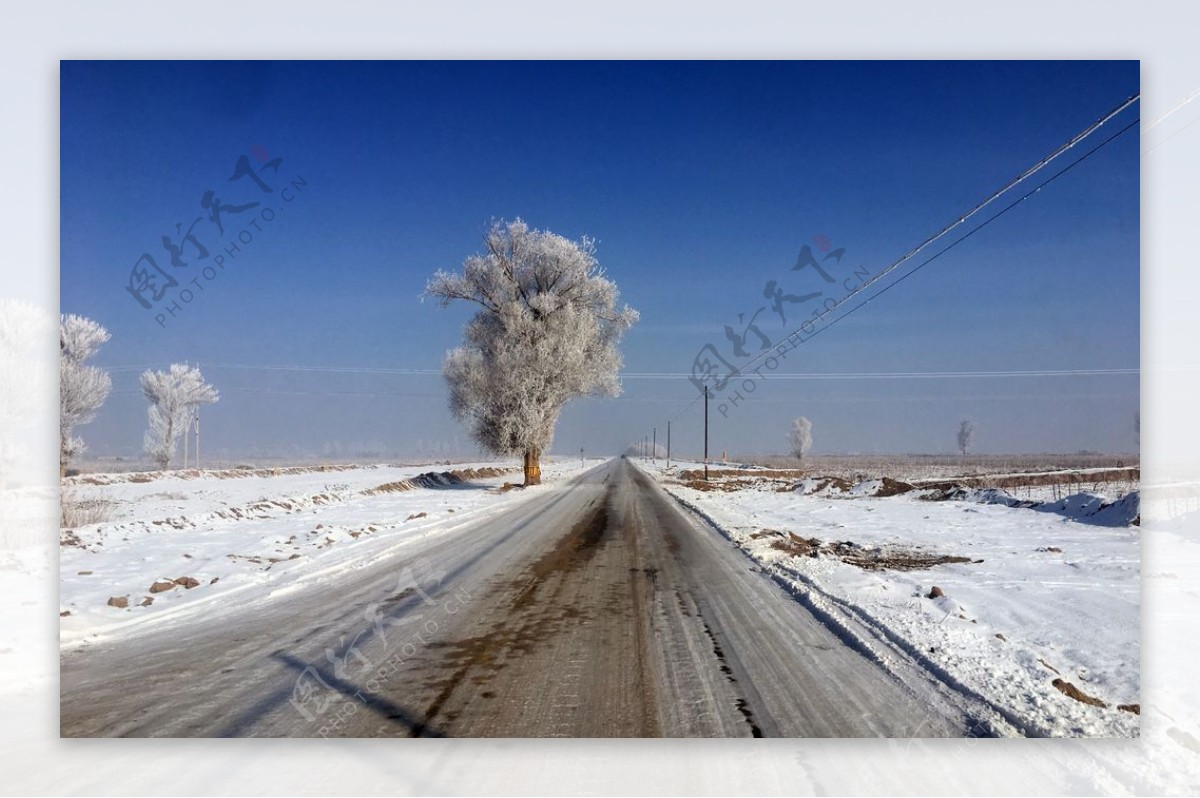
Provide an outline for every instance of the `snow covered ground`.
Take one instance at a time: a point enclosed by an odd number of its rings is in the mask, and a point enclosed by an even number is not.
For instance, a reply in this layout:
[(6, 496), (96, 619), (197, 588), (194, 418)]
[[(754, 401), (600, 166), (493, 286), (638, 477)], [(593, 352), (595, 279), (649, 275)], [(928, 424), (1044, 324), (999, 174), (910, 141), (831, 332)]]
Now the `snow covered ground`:
[(1136, 492), (1110, 504), (1097, 497), (1076, 497), (1031, 508), (1011, 505), (1002, 493), (980, 489), (962, 491), (949, 500), (929, 501), (924, 490), (887, 495), (895, 484), (878, 479), (852, 484), (818, 478), (782, 480), (753, 477), (753, 471), (719, 477), (715, 489), (702, 489), (681, 471), (699, 466), (682, 462), (671, 470), (639, 461), (678, 500), (702, 514), (786, 588), (850, 640), (884, 661), (897, 655), (911, 658), (960, 691), (984, 700), (1018, 732), (1029, 735), (1131, 737), (1139, 734), (1139, 680), (1140, 644), (1140, 527), (1126, 524), (1138, 515)]
[[(1200, 481), (1145, 486), (1143, 502), (1143, 640), (1141, 738), (1128, 740), (1061, 740), (1017, 747), (974, 740), (942, 741), (888, 741), (886, 745), (807, 740), (798, 747), (769, 747), (743, 753), (738, 777), (767, 790), (787, 791), (779, 784), (821, 785), (831, 792), (888, 793), (918, 785), (934, 793), (986, 792), (1010, 777), (1038, 793), (1195, 795), (1200, 784), (1200, 689), (1194, 675), (1200, 621)], [(49, 788), (58, 760), (57, 680), (58, 644), (55, 619), (59, 549), (65, 557), (80, 556), (52, 542), (59, 512), (55, 488), (0, 492), (0, 537), (7, 543), (0, 557), (0, 735), (12, 761), (35, 763), (29, 771), (43, 774), (42, 781), (24, 781)], [(74, 770), (88, 780), (126, 778), (152, 790), (154, 782), (134, 756), (118, 757), (102, 749), (80, 751)], [(233, 761), (231, 773), (244, 780), (265, 773), (262, 789), (278, 787), (280, 774), (292, 774), (294, 784), (338, 784), (344, 769), (308, 769), (298, 778), (290, 763), (279, 761), (263, 770), (259, 751), (254, 762)], [(630, 790), (649, 773), (666, 773), (678, 778), (694, 776), (694, 759), (664, 758), (661, 751), (647, 749), (644, 760), (622, 763), (621, 771), (630, 774)], [(963, 568), (988, 566), (936, 566), (921, 582), (935, 582), (953, 598), (958, 590), (942, 577)], [(512, 758), (509, 745), (475, 752), (486, 768), (501, 767)], [(728, 494), (699, 494), (690, 494), (717, 515)], [(730, 774), (720, 759), (706, 758), (708, 777), (728, 780)], [(166, 760), (183, 769), (194, 766), (191, 753), (173, 760), (167, 751)], [(361, 768), (374, 760), (352, 759), (341, 762), (345, 768)], [(981, 624), (989, 604), (976, 602), (972, 608)], [(1028, 510), (995, 507), (975, 509), (1027, 515)], [(566, 752), (560, 767), (577, 767), (576, 755)], [(326, 475), (315, 482), (351, 482), (346, 476)], [(1064, 630), (1063, 639), (1087, 637), (1082, 631)], [(861, 499), (883, 509), (891, 499)], [(890, 574), (897, 579), (919, 578), (921, 572)], [(1031, 598), (1039, 586), (1025, 583), (1024, 595)], [(1052, 597), (1046, 604), (1053, 611), (1062, 601)], [(361, 484), (372, 484), (377, 473), (369, 472)], [(378, 779), (391, 771), (373, 770)], [(133, 615), (113, 610), (114, 618)], [(1098, 535), (1112, 530), (1094, 526)], [(420, 768), (409, 756), (406, 766)], [(521, 496), (518, 490), (499, 497)], [(1031, 599), (1031, 613), (1040, 611)]]
[[(63, 649), (167, 623), (184, 623), (194, 613), (234, 613), (364, 566), (416, 539), (447, 533), (536, 495), (539, 488), (504, 490), (504, 482), (520, 483), (522, 477), (518, 462), (457, 464), (452, 466), (361, 466), (144, 474), (81, 475), (64, 481), (64, 501), (86, 522), (62, 530), (60, 550), (60, 641)], [(581, 471), (579, 459), (544, 463), (543, 478), (549, 484)], [(438, 475), (442, 469), (467, 478), (461, 483)]]

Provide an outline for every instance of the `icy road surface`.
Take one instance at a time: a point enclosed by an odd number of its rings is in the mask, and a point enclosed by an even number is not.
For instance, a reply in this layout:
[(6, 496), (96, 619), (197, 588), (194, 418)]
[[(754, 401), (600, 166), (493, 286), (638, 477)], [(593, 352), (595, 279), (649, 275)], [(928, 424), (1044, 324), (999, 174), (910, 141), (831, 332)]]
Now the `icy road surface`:
[(896, 654), (885, 669), (841, 640), (714, 529), (687, 514), (650, 479), (624, 460), (614, 460), (542, 491), (539, 495), (449, 532), (416, 540), (330, 581), (301, 585), (285, 596), (214, 615), (190, 614), (186, 625), (157, 626), (65, 650), (61, 662), (61, 731), (64, 736), (955, 736), (1013, 733), (1003, 723)]

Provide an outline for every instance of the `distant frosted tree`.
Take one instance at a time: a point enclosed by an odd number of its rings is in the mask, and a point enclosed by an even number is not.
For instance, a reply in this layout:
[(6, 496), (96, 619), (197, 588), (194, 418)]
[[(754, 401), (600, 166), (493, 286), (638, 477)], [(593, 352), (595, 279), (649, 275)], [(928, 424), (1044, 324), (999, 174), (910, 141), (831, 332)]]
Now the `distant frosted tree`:
[(969, 453), (972, 447), (977, 427), (976, 421), (970, 420), (962, 420), (957, 435), (958, 448), (964, 457)]
[(65, 476), (68, 463), (83, 452), (85, 445), (81, 439), (73, 435), (74, 427), (91, 422), (110, 393), (112, 379), (101, 369), (86, 363), (111, 336), (104, 327), (94, 321), (75, 315), (61, 315), (60, 320), (60, 476)]
[(796, 457), (802, 459), (812, 445), (812, 425), (810, 420), (805, 417), (798, 417), (792, 423), (789, 435), (792, 453)]
[(620, 336), (636, 322), (638, 314), (627, 306), (618, 309), (618, 290), (597, 262), (593, 241), (586, 237), (576, 242), (547, 231), (532, 230), (519, 219), (512, 222), (494, 222), (484, 237), (486, 252), (466, 258), (461, 274), (438, 271), (427, 285), (426, 294), (439, 300), (443, 308), (455, 300), (465, 300), (481, 307), (465, 328), (464, 345), (447, 353), (442, 369), (450, 389), (450, 407), (458, 419), (467, 423), (474, 438), (493, 454), (523, 454), (525, 485), (540, 483), (540, 455), (550, 446), (558, 416), (568, 400), (585, 396), (616, 396), (621, 391), (617, 373), (622, 362), (618, 347)]
[(161, 469), (166, 469), (173, 458), (179, 437), (185, 432), (188, 421), (195, 409), (202, 405), (216, 403), (219, 398), (218, 392), (210, 385), (205, 382), (199, 369), (181, 364), (172, 364), (167, 371), (148, 370), (141, 375), (141, 388), (150, 405), (148, 412), (149, 428), (145, 434), (144, 445), (145, 450)]

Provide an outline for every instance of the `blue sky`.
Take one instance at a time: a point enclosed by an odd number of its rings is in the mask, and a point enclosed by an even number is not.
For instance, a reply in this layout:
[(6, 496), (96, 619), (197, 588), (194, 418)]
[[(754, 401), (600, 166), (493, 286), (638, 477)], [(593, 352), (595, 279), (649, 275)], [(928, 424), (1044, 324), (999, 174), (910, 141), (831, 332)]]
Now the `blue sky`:
[[(625, 340), (626, 372), (684, 374), (707, 342), (730, 355), (723, 328), (760, 308), (768, 279), (797, 294), (823, 288), (811, 271), (791, 271), (801, 247), (822, 236), (846, 251), (833, 273), (882, 268), (1139, 89), (1139, 63), (1125, 62), (63, 62), (61, 66), (61, 308), (97, 319), (114, 334), (96, 361), (113, 370), (114, 392), (98, 419), (80, 431), (94, 454), (136, 455), (146, 421), (137, 372), (179, 361), (197, 362), (222, 393), (221, 403), (205, 411), (205, 449), (214, 456), (382, 453), (471, 455), (476, 449), (445, 408), (445, 387), (436, 372), (445, 351), (458, 343), (469, 308), (441, 309), (419, 298), (427, 277), (478, 250), (489, 219), (521, 217), (535, 227), (598, 239), (598, 258), (642, 319)], [(1139, 145), (1136, 127), (1007, 215), (862, 310), (805, 345), (779, 370), (802, 374), (986, 372), (1136, 369), (1139, 364)], [(761, 384), (747, 402), (713, 418), (712, 447), (741, 453), (782, 451), (789, 419), (804, 414), (814, 423), (814, 452), (950, 452), (958, 419), (976, 418), (980, 452), (1134, 451), (1132, 415), (1138, 404), (1138, 374), (1068, 376), (775, 380)], [(701, 420), (688, 379), (627, 378), (621, 399), (578, 401), (562, 415), (555, 450), (612, 453), (673, 417), (676, 449), (697, 453)], [(126, 291), (131, 268), (145, 252), (181, 283), (148, 311)], [(177, 269), (159, 241), (198, 218), (194, 231), (209, 258), (186, 246)], [(223, 215), (223, 237), (200, 204), (209, 189), (226, 205), (259, 205)], [(209, 281), (201, 274), (244, 229), (252, 238)], [(1137, 117), (1134, 105), (1042, 177)], [(161, 326), (154, 318), (194, 278), (193, 299)], [(757, 320), (773, 341), (790, 331), (767, 308)], [(229, 181), (240, 156), (273, 191), (264, 193), (249, 177)]]

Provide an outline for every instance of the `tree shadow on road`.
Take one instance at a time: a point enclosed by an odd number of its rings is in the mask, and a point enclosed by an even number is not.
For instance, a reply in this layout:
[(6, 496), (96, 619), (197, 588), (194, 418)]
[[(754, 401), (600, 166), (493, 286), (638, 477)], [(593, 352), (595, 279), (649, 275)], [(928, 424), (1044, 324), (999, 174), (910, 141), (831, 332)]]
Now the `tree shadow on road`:
[[(243, 736), (256, 721), (281, 704), (291, 703), (301, 679), (307, 674), (313, 674), (325, 688), (336, 692), (357, 707), (353, 715), (361, 708), (369, 710), (396, 727), (398, 732), (411, 737), (419, 732), (423, 737), (440, 737), (445, 736), (408, 710), (368, 690), (363, 686), (340, 678), (328, 669), (307, 663), (288, 653), (277, 651), (269, 656), (297, 673), (297, 685), (273, 691), (218, 733), (222, 737)], [(329, 726), (337, 716), (337, 711), (328, 712), (328, 718), (324, 718), (325, 710), (336, 709), (344, 704), (326, 702), (320, 716), (311, 717), (312, 736), (322, 736), (320, 730)], [(304, 714), (297, 708), (297, 720), (304, 720)], [(328, 736), (343, 736), (337, 733)]]

